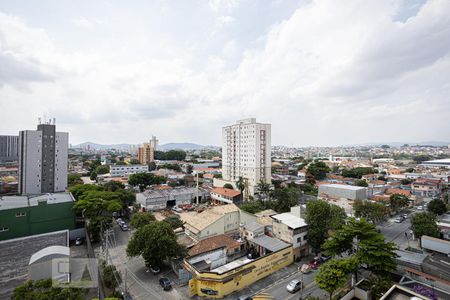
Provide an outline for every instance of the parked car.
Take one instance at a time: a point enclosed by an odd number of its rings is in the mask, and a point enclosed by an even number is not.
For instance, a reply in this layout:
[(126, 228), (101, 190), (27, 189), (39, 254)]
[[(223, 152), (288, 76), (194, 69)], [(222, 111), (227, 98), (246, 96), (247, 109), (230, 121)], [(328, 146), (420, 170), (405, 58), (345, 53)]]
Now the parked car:
[(303, 264), (300, 270), (302, 273), (306, 274), (312, 271), (312, 268), (307, 264)]
[(247, 295), (243, 295), (241, 296), (240, 296), (236, 299), (239, 300), (252, 300), (252, 297)]
[(301, 289), (302, 284), (301, 280), (300, 280), (294, 279), (296, 280), (292, 280), (287, 286), (287, 291), (291, 293), (294, 293)]
[(401, 216), (405, 219), (409, 218), (408, 217), (408, 213), (407, 215), (406, 213)]
[(171, 283), (169, 279), (164, 277), (159, 279), (159, 283), (163, 288), (163, 290), (167, 291), (171, 289)]
[(125, 223), (124, 223), (120, 225), (122, 231), (128, 231), (129, 229), (128, 225)]
[(182, 211), (184, 210), (179, 207), (175, 206), (171, 208), (173, 209), (172, 210), (176, 212), (180, 213), (184, 212)]
[(401, 223), (406, 219), (402, 216), (401, 216), (395, 219), (396, 224), (397, 223)]
[(320, 259), (320, 263), (324, 263), (332, 258), (331, 256), (322, 256), (318, 259)]
[(124, 221), (120, 218), (118, 218), (117, 220), (116, 218), (116, 222), (119, 226), (121, 222), (122, 222)]
[(76, 245), (82, 245), (83, 243), (83, 238), (79, 238), (81, 237), (77, 238), (76, 237), (75, 244)]
[(311, 261), (310, 261), (308, 265), (309, 265), (311, 269), (315, 270), (319, 267), (320, 263), (320, 258), (318, 257), (313, 257), (315, 258)]
[(152, 266), (148, 269), (155, 275), (156, 275), (160, 273), (161, 271), (161, 269), (157, 266)]
[(423, 210), (424, 209), (423, 206), (419, 206), (418, 205), (417, 210)]

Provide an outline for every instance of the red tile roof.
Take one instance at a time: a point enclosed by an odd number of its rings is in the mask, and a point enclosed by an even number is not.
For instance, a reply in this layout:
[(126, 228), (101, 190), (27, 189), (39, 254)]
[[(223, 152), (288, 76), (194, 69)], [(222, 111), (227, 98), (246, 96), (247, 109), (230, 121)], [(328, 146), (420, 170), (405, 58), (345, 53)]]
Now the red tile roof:
[(388, 188), (385, 192), (385, 194), (390, 195), (394, 194), (398, 194), (406, 196), (410, 196), (411, 195), (411, 191), (401, 189), (393, 188)]
[(197, 255), (203, 253), (214, 250), (224, 247), (227, 247), (228, 249), (236, 247), (240, 245), (241, 244), (229, 236), (224, 234), (220, 235), (214, 236), (200, 241), (194, 246), (189, 250), (188, 255), (191, 256)]
[(217, 187), (213, 189), (212, 188), (211, 192), (214, 193), (229, 197), (235, 197), (240, 195), (241, 194), (240, 191), (235, 190), (221, 187)]

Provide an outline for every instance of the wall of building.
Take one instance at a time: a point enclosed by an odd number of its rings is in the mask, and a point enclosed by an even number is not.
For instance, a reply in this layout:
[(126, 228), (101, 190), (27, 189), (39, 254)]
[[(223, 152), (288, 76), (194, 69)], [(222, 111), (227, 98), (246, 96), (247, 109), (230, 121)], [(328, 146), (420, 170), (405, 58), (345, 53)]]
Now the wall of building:
[(195, 295), (212, 298), (222, 298), (234, 292), (242, 289), (267, 276), (289, 265), (293, 262), (293, 253), (292, 246), (258, 259), (241, 267), (234, 269), (222, 274), (218, 274), (210, 272), (199, 272), (192, 266), (185, 262), (185, 267), (193, 274), (193, 278), (189, 282), (189, 294), (191, 297)]
[(225, 248), (220, 248), (222, 249), (218, 249), (206, 253), (200, 254), (189, 260), (190, 264), (194, 264), (203, 260), (207, 260), (211, 263), (210, 268), (211, 270), (223, 265), (226, 264), (227, 260), (227, 249)]
[(252, 118), (250, 119), (241, 120), (230, 126), (223, 127), (222, 134), (222, 175), (224, 180), (231, 181), (237, 181), (241, 177), (248, 179), (249, 191), (252, 196), (254, 193), (254, 188), (259, 181), (271, 182), (271, 124), (266, 124), (256, 123), (256, 119)]
[(350, 189), (352, 188), (346, 189), (340, 188), (332, 186), (324, 185), (320, 185), (319, 188), (319, 195), (323, 194), (322, 193), (332, 197), (339, 198), (344, 198), (354, 200), (360, 200), (367, 199), (367, 189), (363, 188), (358, 190)]
[(41, 193), (41, 176), (42, 140), (42, 133), (39, 131), (26, 130), (19, 133), (19, 193), (37, 194)]
[(36, 206), (4, 210), (0, 210), (0, 228), (6, 227), (9, 231), (0, 232), (0, 240), (4, 240), (14, 238), (32, 235), (67, 229), (75, 229), (75, 214), (72, 208), (73, 206), (73, 202), (66, 202), (64, 203), (60, 203), (50, 204), (42, 203)]
[(4, 136), (0, 136), (0, 162), (3, 162), (18, 161), (18, 136), (10, 136), (2, 135)]
[(69, 137), (68, 133), (64, 132), (56, 132), (55, 149), (55, 174), (54, 172), (55, 179), (54, 192), (64, 192), (68, 185), (67, 179), (68, 181), (68, 155)]

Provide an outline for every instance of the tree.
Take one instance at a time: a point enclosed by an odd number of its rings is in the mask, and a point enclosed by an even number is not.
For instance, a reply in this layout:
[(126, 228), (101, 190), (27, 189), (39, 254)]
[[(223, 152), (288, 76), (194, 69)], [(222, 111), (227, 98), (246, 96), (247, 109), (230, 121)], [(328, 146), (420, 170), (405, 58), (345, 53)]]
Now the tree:
[(97, 181), (97, 177), (98, 177), (97, 173), (94, 171), (93, 170), (90, 174), (90, 180), (95, 181)]
[(447, 212), (447, 207), (443, 200), (437, 199), (432, 199), (428, 204), (428, 211), (433, 213), (437, 215), (441, 215)]
[(139, 228), (133, 235), (127, 246), (126, 252), (129, 257), (135, 257), (141, 255), (145, 261), (147, 267), (154, 265), (159, 266), (166, 260), (176, 257), (182, 256), (186, 253), (186, 249), (177, 243), (177, 239), (175, 234), (169, 223), (165, 222), (159, 222), (157, 221)]
[(415, 171), (414, 168), (408, 168), (404, 171), (408, 173), (413, 173)]
[(342, 170), (342, 176), (346, 177), (355, 178), (361, 178), (363, 174), (364, 175), (372, 174), (376, 173), (374, 169), (370, 167), (356, 167), (358, 168), (346, 169)]
[(332, 259), (320, 267), (318, 272), (315, 276), (314, 279), (317, 285), (323, 290), (327, 291), (329, 294), (329, 299), (331, 300), (334, 292), (339, 288), (344, 286), (346, 282), (346, 271), (343, 267), (341, 261), (334, 259)]
[(182, 150), (170, 150), (165, 152), (161, 151), (155, 151), (155, 159), (160, 160), (174, 160), (181, 161), (185, 160), (186, 156), (186, 152)]
[(401, 185), (408, 185), (412, 183), (414, 181), (410, 179), (403, 179), (400, 181)]
[(68, 300), (81, 300), (85, 299), (86, 289), (76, 288), (67, 288), (53, 287), (52, 279), (43, 279), (35, 281), (29, 280), (23, 284), (15, 288), (11, 299), (18, 300), (36, 300), (53, 299), (57, 300), (61, 299)]
[(424, 235), (435, 237), (439, 237), (439, 229), (436, 223), (436, 215), (430, 212), (424, 212), (420, 213), (414, 214), (411, 220), (411, 228), (413, 231), (415, 237), (420, 239)]
[(154, 221), (156, 221), (156, 219), (152, 213), (148, 212), (140, 212), (133, 214), (133, 215), (131, 219), (130, 224), (133, 228), (138, 229), (144, 226), (149, 224)]
[(193, 166), (190, 164), (188, 164), (186, 168), (186, 173), (188, 174), (192, 174), (193, 170)]
[(228, 189), (233, 189), (233, 187), (230, 183), (227, 183), (222, 187)]
[(238, 181), (236, 182), (236, 186), (240, 191), (242, 195), (245, 188), (245, 184), (244, 180), (242, 176), (241, 175), (238, 179)]
[(172, 229), (176, 229), (184, 226), (184, 224), (182, 220), (180, 220), (180, 218), (174, 215), (172, 216), (170, 216), (164, 219), (163, 222), (167, 222), (171, 227)]
[(410, 204), (409, 203), (409, 199), (407, 196), (399, 194), (392, 194), (389, 199), (389, 203), (391, 210), (395, 211), (397, 214), (400, 209), (402, 209)]
[(303, 183), (305, 184), (300, 185), (300, 189), (304, 194), (309, 195), (317, 196), (318, 194), (318, 188), (313, 184), (307, 183)]
[(147, 186), (155, 184), (159, 184), (164, 183), (166, 182), (166, 178), (149, 173), (137, 173), (129, 176), (128, 181), (129, 184), (133, 186), (139, 186), (140, 190), (143, 191)]
[(369, 223), (364, 218), (358, 221), (352, 218), (341, 228), (332, 233), (329, 239), (323, 245), (324, 252), (330, 255), (340, 255), (343, 253), (354, 253), (353, 256), (357, 265), (366, 264), (371, 271), (376, 274), (383, 275), (395, 269), (396, 265), (395, 259), (396, 255), (395, 250), (397, 249), (394, 243), (385, 243), (384, 236), (375, 230), (375, 226)]
[(305, 222), (309, 225), (308, 234), (308, 242), (314, 249), (319, 250), (326, 239), (329, 235), (329, 230), (334, 230), (339, 228), (343, 224), (346, 217), (345, 213), (341, 207), (333, 208), (330, 204), (325, 201), (318, 200), (316, 201), (312, 201), (307, 203), (306, 207), (306, 211)]
[(307, 171), (311, 174), (313, 175), (316, 180), (321, 180), (326, 178), (326, 174), (331, 171), (330, 170), (330, 169), (324, 162), (320, 161), (313, 161), (308, 167)]
[(123, 183), (115, 181), (110, 181), (104, 184), (103, 183), (103, 188), (105, 191), (109, 191), (114, 192), (121, 189), (125, 189), (125, 185)]
[(419, 164), (425, 161), (431, 160), (432, 158), (432, 156), (428, 155), (415, 155), (417, 156), (413, 156), (412, 158), (416, 164)]
[(122, 280), (121, 281), (121, 276), (120, 274), (114, 265), (107, 265), (105, 261), (102, 261), (101, 266), (102, 276), (103, 282), (105, 286), (111, 289), (113, 289), (117, 287)]
[(130, 165), (136, 165), (140, 164), (140, 161), (137, 159), (131, 159), (130, 161)]
[(95, 170), (95, 173), (99, 175), (104, 174), (106, 174), (110, 172), (109, 167), (110, 166), (104, 165), (99, 165), (101, 166), (97, 166)]
[(70, 187), (79, 184), (83, 184), (83, 181), (81, 180), (81, 176), (80, 174), (72, 173), (73, 174), (68, 174), (68, 186)]
[(265, 182), (262, 180), (261, 180), (257, 183), (256, 188), (257, 192), (264, 198), (262, 199), (269, 199), (270, 197), (270, 188), (271, 188), (270, 184)]
[(372, 221), (376, 223), (385, 220), (389, 214), (389, 210), (384, 204), (371, 202), (368, 201), (356, 200), (353, 205), (354, 213), (356, 217), (362, 217), (368, 220)]
[(168, 169), (173, 170), (179, 172), (181, 172), (181, 167), (177, 164), (163, 164), (159, 166), (158, 169)]
[(149, 167), (149, 171), (153, 171), (157, 169), (156, 163), (153, 161), (151, 162), (149, 162), (148, 167)]
[(376, 300), (381, 298), (385, 293), (385, 292), (389, 290), (393, 283), (392, 282), (388, 277), (380, 276), (372, 276), (368, 278), (368, 280), (370, 287), (371, 300)]
[(355, 185), (357, 186), (364, 187), (368, 187), (368, 183), (364, 180), (356, 180)]
[(290, 211), (290, 208), (299, 204), (299, 198), (300, 194), (298, 189), (294, 187), (289, 187), (291, 188), (283, 188), (274, 190), (271, 194), (272, 194), (272, 198), (276, 199), (274, 209), (276, 212), (281, 213)]

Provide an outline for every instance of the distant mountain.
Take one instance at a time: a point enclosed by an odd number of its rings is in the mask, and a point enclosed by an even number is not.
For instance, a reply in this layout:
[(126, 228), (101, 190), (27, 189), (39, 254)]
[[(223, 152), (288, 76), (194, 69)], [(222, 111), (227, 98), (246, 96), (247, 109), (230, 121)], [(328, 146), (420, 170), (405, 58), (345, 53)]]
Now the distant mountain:
[[(157, 150), (165, 151), (172, 150), (207, 150), (205, 149), (219, 150), (221, 147), (213, 146), (207, 146), (191, 143), (168, 143), (166, 144), (158, 145)], [(83, 149), (89, 148), (93, 150), (107, 150), (114, 149), (118, 150), (129, 151), (131, 146), (136, 146), (131, 144), (112, 144), (108, 145), (98, 144), (90, 142), (86, 142), (78, 145), (72, 145), (71, 148), (85, 148)]]
[(93, 150), (107, 150), (112, 149), (128, 151), (132, 145), (130, 144), (114, 144), (108, 145), (98, 144), (90, 142), (86, 142), (78, 145), (72, 145), (72, 148), (88, 148), (88, 147)]
[(407, 144), (411, 146), (417, 146), (415, 145), (424, 146), (426, 145), (439, 147), (442, 146), (446, 146), (450, 145), (450, 142), (436, 141), (425, 141), (423, 142), (382, 142), (364, 143), (348, 145), (346, 146), (371, 146), (388, 145), (392, 147), (400, 147), (404, 145), (405, 144)]
[(217, 150), (220, 148), (216, 146), (206, 146), (193, 143), (166, 143), (168, 144), (163, 144), (158, 146), (157, 149), (160, 150), (164, 151), (173, 150), (197, 150), (212, 149)]

